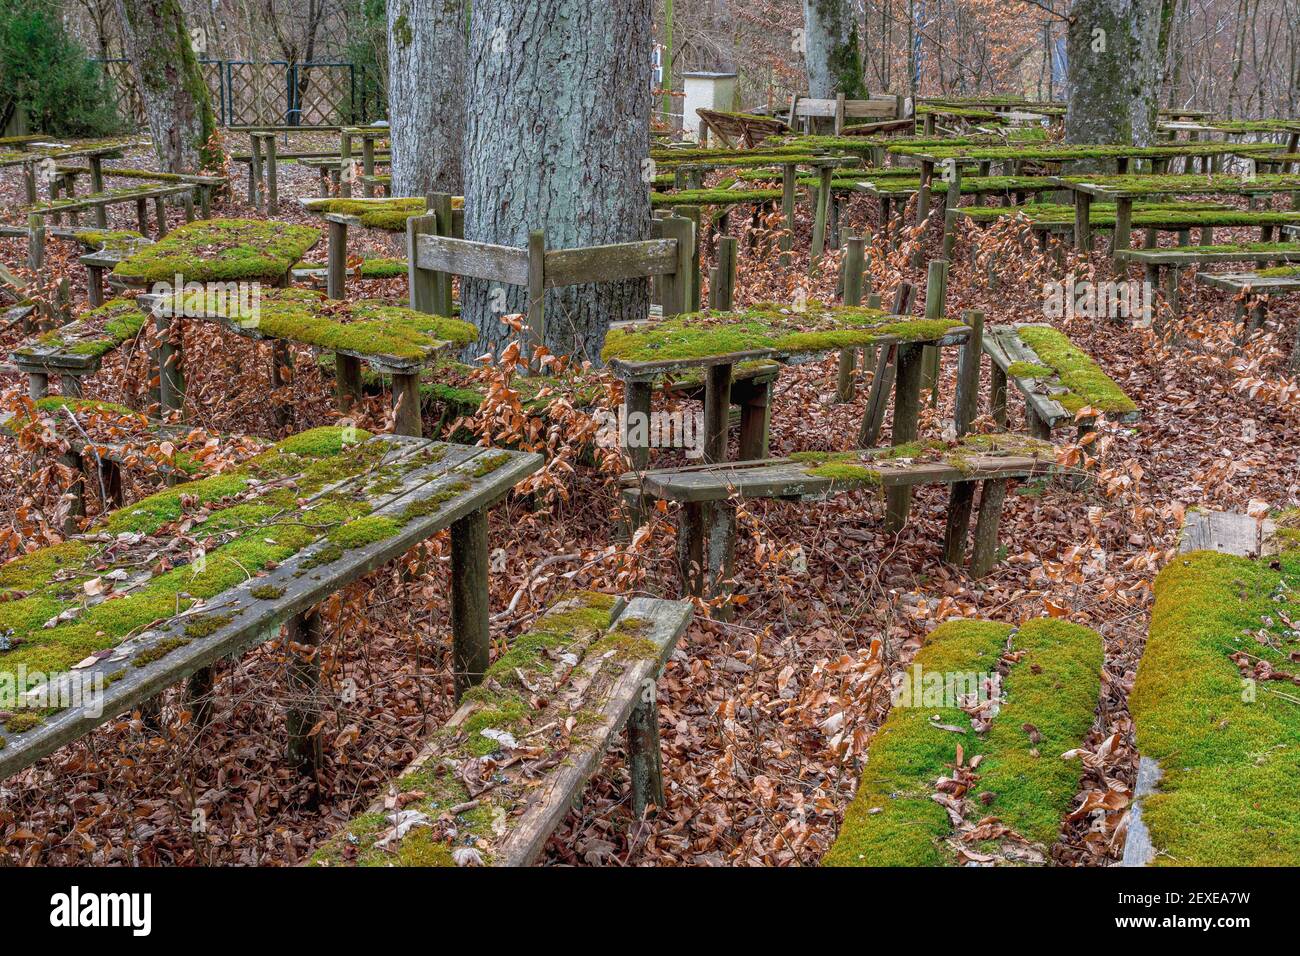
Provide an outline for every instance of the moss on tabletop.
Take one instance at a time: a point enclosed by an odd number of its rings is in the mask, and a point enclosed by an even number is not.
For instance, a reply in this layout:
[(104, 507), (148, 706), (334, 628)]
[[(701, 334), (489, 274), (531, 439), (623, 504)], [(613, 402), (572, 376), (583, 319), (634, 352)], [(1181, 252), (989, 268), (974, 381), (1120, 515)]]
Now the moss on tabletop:
[[(82, 315), (73, 323), (38, 335), (34, 342), (41, 352), (47, 353), (51, 350), (76, 356), (101, 357), (137, 336), (145, 324), (147, 316), (134, 299), (116, 298)], [(20, 346), (12, 354), (38, 362), (41, 356)]]
[(228, 219), (201, 220), (178, 227), (162, 239), (117, 264), (112, 274), (131, 283), (173, 282), (178, 274), (185, 282), (208, 282), (242, 280), (279, 281), (321, 237), (316, 228), (273, 221)]
[(614, 330), (608, 334), (602, 354), (603, 360), (630, 363), (681, 361), (749, 351), (798, 352), (822, 352), (846, 347), (865, 346), (896, 339), (906, 342), (930, 342), (964, 326), (953, 319), (911, 319), (864, 307), (830, 306), (813, 301), (802, 311), (769, 303), (756, 305), (744, 311), (694, 313), (666, 319), (644, 329)]
[(321, 215), (334, 214), (356, 216), (363, 227), (380, 229), (386, 231), (405, 232), (407, 218), (427, 213), (427, 203), (424, 197), (409, 198), (361, 199), (337, 198), (322, 198), (305, 200), (304, 206), (307, 210)]

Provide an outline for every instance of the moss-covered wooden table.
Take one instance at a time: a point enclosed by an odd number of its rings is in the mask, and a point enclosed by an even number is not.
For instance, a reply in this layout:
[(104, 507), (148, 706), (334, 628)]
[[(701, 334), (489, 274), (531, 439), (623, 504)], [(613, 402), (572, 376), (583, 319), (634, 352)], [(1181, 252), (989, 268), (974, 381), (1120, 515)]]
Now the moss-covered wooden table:
[[(825, 305), (811, 301), (804, 310), (764, 303), (743, 311), (691, 313), (639, 328), (611, 330), (601, 355), (615, 375), (624, 381), (628, 422), (636, 415), (649, 419), (652, 384), (666, 376), (703, 369), (705, 380), (704, 416), (705, 420), (704, 460), (717, 463), (727, 458), (727, 429), (734, 370), (738, 364), (763, 360), (788, 361), (843, 349), (874, 346), (899, 349), (897, 394), (920, 393), (920, 358), (924, 345), (939, 346), (965, 343), (970, 331), (967, 326), (953, 319), (916, 319), (869, 308)], [(752, 392), (742, 404), (740, 459), (762, 458), (770, 413), (770, 383)], [(625, 437), (625, 445), (635, 467), (642, 468), (648, 460), (648, 447), (639, 447)]]
[(244, 304), (198, 294), (192, 297), (140, 296), (142, 305), (155, 315), (161, 340), (168, 353), (159, 357), (159, 368), (170, 371), (162, 376), (162, 406), (165, 411), (183, 407), (184, 390), (180, 346), (169, 328), (175, 319), (216, 323), (227, 331), (255, 340), (270, 340), (275, 346), (271, 387), (278, 388), (291, 380), (292, 358), (287, 346), (295, 343), (336, 354), (340, 403), (346, 408), (358, 401), (361, 391), (360, 371), (362, 361), (380, 373), (392, 376), (396, 432), (418, 437), (422, 432), (419, 392), (419, 372), (446, 350), (462, 348), (477, 339), (477, 329), (457, 319), (423, 313), (377, 300), (338, 303), (315, 291), (302, 289), (267, 289), (245, 313)]
[(141, 250), (118, 264), (112, 272), (111, 281), (119, 285), (142, 288), (158, 283), (174, 285), (178, 277), (182, 283), (256, 282), (274, 286), (286, 285), (291, 268), (320, 240), (320, 232), (316, 228), (264, 220), (216, 219), (191, 223), (173, 230), (166, 238)]
[(29, 378), (29, 395), (34, 401), (48, 394), (48, 379), (51, 374), (60, 376), (62, 394), (75, 397), (81, 395), (81, 379), (98, 371), (105, 356), (136, 337), (144, 326), (147, 316), (135, 300), (122, 298), (113, 300), (80, 316), (76, 321), (44, 333), (15, 347), (9, 357), (12, 364)]
[[(192, 674), (193, 707), (200, 711), (211, 689), (211, 664), (275, 636), (287, 623), (292, 644), (287, 675), (294, 701), (288, 716), (290, 759), (308, 771), (319, 761), (319, 738), (311, 733), (320, 713), (318, 646), (324, 626), (311, 607), (445, 528), (451, 528), (451, 614), (453, 667), (458, 694), (480, 679), (489, 662), (487, 510), (543, 463), (539, 455), (328, 428), (298, 434), (230, 472), (177, 486), (110, 513), (89, 532), (0, 566), (0, 675), (14, 700), (0, 701), (0, 778), (10, 775)], [(193, 563), (191, 546), (175, 547), (179, 524), (201, 545), (202, 562)]]

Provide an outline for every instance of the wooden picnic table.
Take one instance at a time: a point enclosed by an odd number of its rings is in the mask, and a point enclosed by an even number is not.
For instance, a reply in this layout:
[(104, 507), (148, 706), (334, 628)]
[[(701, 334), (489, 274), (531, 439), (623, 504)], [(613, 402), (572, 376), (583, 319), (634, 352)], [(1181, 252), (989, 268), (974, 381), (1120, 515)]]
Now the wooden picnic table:
[[(293, 643), (304, 649), (320, 644), (324, 627), (313, 606), (442, 530), (451, 528), (451, 628), (457, 697), (480, 679), (489, 661), (487, 511), (543, 462), (541, 455), (442, 443), (404, 436), (370, 436), (333, 427), (294, 436), (232, 472), (179, 487), (212, 509), (188, 533), (208, 539), (204, 565), (188, 565), (189, 551), (175, 552), (173, 569), (155, 576), (143, 556), (168, 548), (176, 488), (112, 512), (88, 532), (61, 545), (60, 582), (32, 580), (39, 597), (14, 596), (14, 602), (43, 599), (67, 616), (49, 629), (29, 628), (28, 641), (0, 654), (0, 670), (34, 642), (46, 644), (66, 633), (80, 635), (58, 650), (68, 660), (49, 664), (50, 681), (21, 694), (28, 707), (14, 708), (0, 728), (0, 779), (7, 777), (190, 676), (190, 695), (201, 697), (211, 689), (212, 664), (277, 636), (284, 624)], [(320, 743), (312, 731), (320, 716), (319, 659), (291, 650), (288, 678), (294, 701), (288, 714), (290, 759), (302, 772), (312, 773), (320, 761)], [(154, 609), (159, 593), (176, 588), (175, 612), (159, 620)], [(81, 585), (95, 578), (112, 603), (98, 604)], [(99, 608), (112, 608), (114, 621), (140, 622), (115, 634)], [(40, 551), (4, 568), (40, 564)], [(40, 708), (42, 700), (76, 705)]]
[(1116, 252), (1127, 249), (1130, 243), (1133, 203), (1139, 199), (1170, 195), (1243, 195), (1252, 196), (1295, 193), (1300, 190), (1300, 176), (1273, 175), (1256, 177), (1248, 181), (1229, 175), (1111, 176), (1090, 177), (1068, 176), (1050, 177), (1062, 188), (1072, 192), (1075, 209), (1075, 240), (1077, 249), (1083, 251), (1092, 249), (1089, 211), (1093, 202), (1115, 203), (1116, 209), (1116, 223), (1113, 247)]
[(102, 162), (104, 158), (119, 156), (126, 150), (148, 145), (148, 141), (132, 138), (121, 138), (86, 143), (80, 146), (50, 141), (35, 141), (24, 144), (19, 152), (0, 152), (0, 169), (16, 166), (23, 166), (25, 170), (26, 200), (29, 205), (38, 202), (36, 165), (46, 160), (51, 161), (51, 171), (58, 160), (73, 158), (85, 158), (88, 164), (91, 178), (91, 191), (97, 193), (104, 191)]
[[(683, 316), (609, 335), (603, 355), (612, 373), (625, 383), (625, 404), (629, 420), (637, 412), (649, 417), (653, 386), (668, 375), (704, 371), (704, 461), (717, 463), (727, 460), (729, 416), (736, 365), (759, 361), (802, 362), (845, 348), (876, 346), (887, 352), (904, 348), (916, 355), (915, 371), (920, 375), (919, 356), (924, 347), (965, 344), (971, 329), (957, 320), (927, 320), (854, 307), (825, 307), (810, 302), (807, 316), (797, 312), (788, 317), (791, 337), (784, 340), (784, 320), (776, 319), (777, 334), (766, 343), (755, 340), (752, 346), (714, 351), (706, 341), (684, 347), (673, 341), (679, 329), (696, 330), (712, 327), (725, 334), (729, 322), (745, 318), (747, 313), (704, 313)], [(741, 405), (739, 458), (762, 458), (770, 415), (770, 386), (747, 391)], [(896, 394), (919, 392), (919, 376), (897, 375)], [(634, 467), (641, 470), (648, 460), (648, 447), (628, 448)], [(663, 344), (666, 358), (650, 358), (645, 350), (651, 350)], [(801, 338), (809, 328), (816, 328), (823, 338)]]

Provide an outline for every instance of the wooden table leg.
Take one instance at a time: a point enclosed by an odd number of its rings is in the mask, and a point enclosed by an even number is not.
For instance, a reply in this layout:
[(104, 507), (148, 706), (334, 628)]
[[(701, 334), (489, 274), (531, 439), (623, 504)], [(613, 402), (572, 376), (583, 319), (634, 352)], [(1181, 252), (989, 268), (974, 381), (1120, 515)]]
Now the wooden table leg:
[(362, 399), (362, 375), (361, 360), (353, 356), (335, 353), (336, 377), (336, 397), (339, 410), (346, 413), (360, 404)]
[(768, 455), (770, 426), (772, 382), (745, 382), (740, 397), (741, 414), (738, 459), (742, 461), (765, 459)]
[(690, 501), (681, 504), (676, 545), (676, 558), (684, 595), (700, 597), (704, 595), (704, 556), (705, 503)]
[(633, 470), (640, 471), (645, 469), (649, 460), (649, 437), (648, 432), (652, 390), (650, 382), (626, 382), (622, 427), (621, 444), (630, 461)]
[(87, 284), (89, 304), (93, 307), (101, 306), (104, 302), (103, 285), (103, 278), (104, 268), (100, 266), (87, 266)]
[(951, 484), (950, 498), (945, 530), (944, 561), (952, 566), (960, 566), (965, 556), (965, 548), (974, 501), (975, 488), (978, 482), (962, 481)]
[(333, 221), (328, 221), (328, 250), (326, 296), (333, 299), (343, 299), (345, 294), (347, 251), (347, 238), (348, 228), (345, 224)]
[(665, 804), (662, 776), (661, 747), (659, 733), (657, 704), (653, 694), (654, 688), (652, 684), (646, 689), (651, 692), (648, 698), (641, 696), (633, 708), (626, 727), (628, 768), (631, 781), (631, 809), (634, 820), (641, 820), (650, 804), (662, 808)]
[(1090, 218), (1091, 196), (1086, 193), (1076, 191), (1074, 195), (1075, 201), (1075, 231), (1074, 235), (1076, 250), (1082, 252), (1091, 251), (1092, 245)]
[[(284, 389), (292, 389), (294, 361), (293, 356), (288, 344), (276, 339), (272, 344), (271, 388), (274, 394)], [(274, 399), (273, 410), (275, 426), (278, 432), (282, 433), (292, 425), (294, 408), (292, 398), (286, 399), (277, 394)]]
[(394, 430), (396, 434), (422, 437), (422, 424), (419, 385), (419, 372), (411, 374), (402, 374), (394, 373), (392, 377), (393, 387), (392, 392), (395, 411)]
[(319, 615), (309, 610), (289, 620), (285, 634), (287, 655), (286, 682), (291, 702), (286, 714), (286, 725), (288, 734), (287, 759), (291, 766), (304, 776), (314, 776), (322, 760), (322, 741), (319, 733), (312, 733), (321, 713), (320, 688), (320, 652), (324, 627)]
[(723, 462), (727, 459), (728, 435), (733, 367), (727, 364), (710, 366), (706, 372), (706, 383), (704, 407), (705, 433), (704, 462), (709, 463)]
[(183, 411), (184, 399), (184, 381), (182, 367), (183, 358), (182, 347), (173, 335), (172, 318), (161, 307), (154, 315), (157, 340), (156, 359), (159, 377), (159, 393), (160, 417), (166, 418), (171, 411)]
[[(1113, 235), (1112, 250), (1112, 255), (1130, 248), (1131, 236), (1132, 206), (1133, 202), (1131, 198), (1119, 197), (1116, 203), (1116, 221)], [(1126, 272), (1125, 268), (1117, 256), (1114, 261), (1116, 272)]]
[(451, 616), (453, 640), (453, 673), (455, 696), (457, 703), (466, 691), (480, 682), (489, 664), (490, 650), (489, 602), (489, 562), (486, 509), (479, 509), (451, 524)]
[[(898, 446), (915, 440), (918, 431), (923, 351), (921, 346), (904, 342), (898, 348), (894, 411), (891, 440), (891, 445)], [(910, 511), (911, 487), (895, 487), (887, 490), (886, 495), (887, 503), (885, 529), (887, 533), (896, 533), (902, 529)]]
[(995, 562), (998, 543), (998, 533), (1002, 511), (1007, 491), (1008, 483), (1007, 479), (991, 479), (983, 482), (975, 535), (975, 540), (971, 560), (971, 575), (976, 578), (982, 577), (991, 570)]

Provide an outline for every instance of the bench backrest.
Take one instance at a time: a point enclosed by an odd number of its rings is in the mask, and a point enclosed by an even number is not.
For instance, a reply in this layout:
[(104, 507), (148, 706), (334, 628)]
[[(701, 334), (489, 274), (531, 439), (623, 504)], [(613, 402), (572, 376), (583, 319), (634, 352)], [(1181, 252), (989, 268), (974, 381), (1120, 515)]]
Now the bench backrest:
[(847, 99), (842, 93), (831, 99), (814, 98), (793, 94), (787, 124), (793, 128), (800, 121), (809, 131), (819, 121), (829, 121), (836, 135), (840, 134), (847, 119), (867, 119), (890, 120), (904, 118), (904, 97), (900, 94), (879, 94), (870, 96), (866, 99)]
[(528, 287), (528, 327), (535, 343), (545, 341), (545, 289), (592, 283), (607, 283), (639, 278), (658, 279), (664, 316), (686, 312), (695, 250), (694, 224), (688, 219), (676, 217), (655, 218), (652, 223), (652, 240), (553, 250), (546, 249), (542, 231), (532, 231), (527, 248), (519, 248), (472, 241), (454, 236), (449, 197), (434, 195), (429, 200), (430, 213), (407, 219), (410, 308), (427, 313), (452, 315), (451, 277), (458, 276)]

